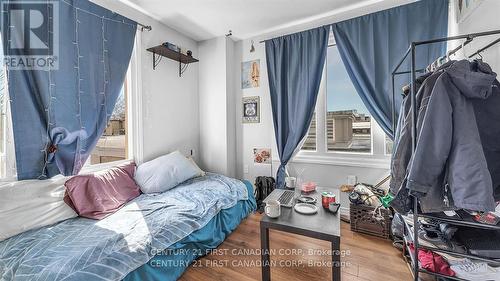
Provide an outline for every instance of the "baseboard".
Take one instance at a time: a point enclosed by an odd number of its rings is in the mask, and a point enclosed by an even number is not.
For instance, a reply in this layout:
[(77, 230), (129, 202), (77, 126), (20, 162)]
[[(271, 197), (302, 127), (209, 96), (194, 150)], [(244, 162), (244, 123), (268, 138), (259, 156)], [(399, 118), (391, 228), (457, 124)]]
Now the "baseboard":
[(350, 217), (350, 211), (349, 207), (347, 207), (341, 206), (340, 209), (340, 214), (347, 217)]

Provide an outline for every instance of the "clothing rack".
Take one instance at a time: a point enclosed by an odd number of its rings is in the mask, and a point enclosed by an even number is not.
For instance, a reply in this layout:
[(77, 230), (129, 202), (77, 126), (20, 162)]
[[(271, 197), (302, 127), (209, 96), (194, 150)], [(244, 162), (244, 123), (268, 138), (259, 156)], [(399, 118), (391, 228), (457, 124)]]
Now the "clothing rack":
[[(475, 260), (486, 261), (490, 263), (499, 263), (498, 261), (471, 254), (463, 254), (441, 249), (434, 247), (420, 246), (418, 240), (419, 222), (419, 218), (433, 219), (455, 225), (483, 229), (489, 229), (500, 230), (500, 225), (489, 225), (476, 222), (470, 217), (461, 220), (448, 217), (439, 213), (435, 214), (420, 214), (418, 207), (418, 198), (410, 194), (413, 198), (413, 231), (404, 219), (404, 236), (405, 244), (403, 249), (409, 253), (410, 259), (408, 262), (415, 281), (419, 281), (419, 273), (426, 273), (438, 277), (444, 277), (451, 280), (466, 281), (465, 279), (443, 275), (438, 273), (431, 272), (419, 267), (418, 254), (419, 249), (425, 249), (440, 253), (452, 254), (458, 256)], [(466, 39), (463, 43), (456, 48), (447, 53), (447, 56), (454, 54), (468, 44), (474, 40), (474, 38), (500, 34), (500, 30), (491, 30), (493, 31), (482, 32), (422, 41), (412, 42), (407, 50), (392, 72), (392, 110), (393, 132), (396, 132), (395, 80), (395, 75), (410, 74), (411, 84), (410, 82), (411, 124), (412, 154), (415, 153), (417, 142), (417, 127), (416, 82), (416, 73), (425, 71), (421, 69), (416, 70), (416, 56), (417, 46), (449, 41)], [(489, 48), (500, 42), (499, 38), (469, 56), (471, 58), (477, 55)], [(400, 71), (401, 66), (410, 55), (411, 61), (410, 70), (406, 71)], [(412, 241), (414, 249), (412, 252), (407, 244)]]
[(473, 54), (468, 57), (471, 58), (477, 55), (481, 56), (481, 53), (487, 49), (495, 45), (500, 42), (500, 38), (499, 38), (495, 40), (489, 44), (484, 47), (480, 49), (476, 52)]

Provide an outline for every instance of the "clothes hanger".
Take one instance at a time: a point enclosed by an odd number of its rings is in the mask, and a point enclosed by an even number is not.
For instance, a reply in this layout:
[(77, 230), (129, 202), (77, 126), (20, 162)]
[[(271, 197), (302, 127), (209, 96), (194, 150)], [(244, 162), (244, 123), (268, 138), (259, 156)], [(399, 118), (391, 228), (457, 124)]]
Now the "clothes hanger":
[(461, 48), (462, 50), (462, 54), (463, 58), (462, 59), (469, 61), (471, 61), (471, 57), (470, 59), (468, 55), (467, 57), (465, 46), (468, 44), (466, 42), (468, 41), (463, 41), (462, 44)]

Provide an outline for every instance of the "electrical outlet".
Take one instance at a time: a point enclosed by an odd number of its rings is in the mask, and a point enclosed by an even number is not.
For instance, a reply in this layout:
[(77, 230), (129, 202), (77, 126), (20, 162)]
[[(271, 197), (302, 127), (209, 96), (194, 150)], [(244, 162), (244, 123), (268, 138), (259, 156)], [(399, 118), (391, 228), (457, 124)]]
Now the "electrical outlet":
[(244, 173), (247, 174), (249, 173), (249, 167), (246, 163), (244, 166)]
[(357, 183), (357, 176), (353, 175), (348, 175), (347, 178), (347, 184), (353, 186)]
[(190, 151), (190, 155), (191, 157), (195, 157), (195, 149), (191, 149)]

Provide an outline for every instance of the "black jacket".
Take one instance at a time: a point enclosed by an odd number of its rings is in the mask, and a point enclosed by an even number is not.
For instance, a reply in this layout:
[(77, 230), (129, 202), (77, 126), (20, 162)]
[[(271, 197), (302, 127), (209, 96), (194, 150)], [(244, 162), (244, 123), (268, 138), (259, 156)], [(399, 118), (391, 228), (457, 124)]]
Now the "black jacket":
[[(497, 128), (500, 115), (498, 108), (494, 111), (489, 104), (489, 98), (499, 94), (496, 79), (496, 75), (487, 64), (480, 61), (471, 62), (464, 60), (453, 63), (437, 79), (431, 93), (425, 114), (419, 128), (418, 140), (416, 150), (412, 157), (408, 170), (408, 179), (407, 188), (420, 197), (422, 212), (433, 212), (445, 210), (451, 208), (481, 211), (491, 211), (495, 210), (495, 204), (492, 180), (483, 148), (483, 142), (487, 150), (492, 151), (500, 148), (500, 132)], [(490, 157), (490, 162), (500, 161), (500, 158)], [(482, 113), (481, 120), (476, 119), (477, 111)], [(447, 186), (451, 195), (447, 194)]]

